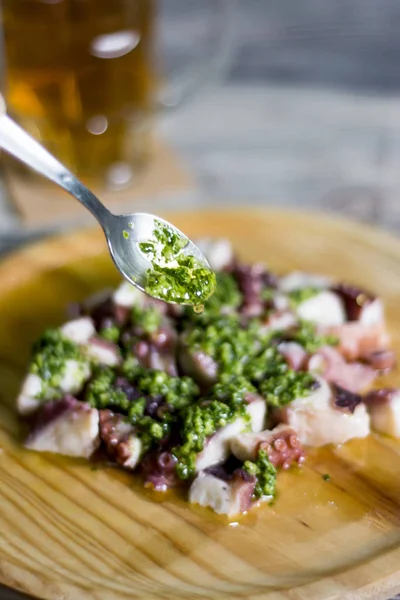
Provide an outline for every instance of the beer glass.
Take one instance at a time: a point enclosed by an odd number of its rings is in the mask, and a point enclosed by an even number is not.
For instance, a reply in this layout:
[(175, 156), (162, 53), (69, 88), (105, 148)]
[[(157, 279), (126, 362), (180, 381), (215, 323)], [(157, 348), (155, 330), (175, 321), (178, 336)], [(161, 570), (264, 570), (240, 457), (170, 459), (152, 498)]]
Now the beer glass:
[[(204, 80), (204, 69), (199, 64), (189, 70), (186, 65), (187, 77), (179, 75), (177, 82), (166, 83), (162, 77), (157, 59), (157, 4), (155, 0), (0, 0), (2, 11), (2, 25), (5, 63), (4, 70), (4, 91), (10, 115), (75, 173), (86, 180), (102, 180), (109, 188), (129, 180), (129, 173), (141, 168), (150, 157), (153, 117), (163, 98), (167, 104), (177, 104), (198, 78)], [(212, 74), (226, 51), (225, 37), (227, 20), (226, 16), (231, 6), (230, 0), (216, 0), (207, 4), (211, 29), (220, 18), (218, 26), (220, 30), (214, 38), (215, 46), (211, 62), (209, 51), (204, 48), (208, 74)]]

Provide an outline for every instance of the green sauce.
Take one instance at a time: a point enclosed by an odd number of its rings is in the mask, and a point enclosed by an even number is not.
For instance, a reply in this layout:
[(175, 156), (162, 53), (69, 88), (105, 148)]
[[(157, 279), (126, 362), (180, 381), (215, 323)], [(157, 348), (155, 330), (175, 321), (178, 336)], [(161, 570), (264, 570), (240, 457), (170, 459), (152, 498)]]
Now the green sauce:
[(179, 477), (184, 480), (193, 477), (195, 473), (195, 466), (197, 454), (203, 450), (207, 438), (213, 434), (219, 429), (230, 423), (239, 416), (244, 414), (243, 409), (235, 409), (223, 402), (216, 400), (212, 400), (203, 404), (195, 404), (188, 407), (183, 416), (183, 425), (181, 431), (183, 442), (180, 446), (174, 448), (173, 453), (178, 460), (177, 467), (177, 472)]
[(86, 390), (86, 401), (93, 407), (100, 409), (110, 408), (113, 409), (117, 409), (122, 412), (129, 411), (130, 403), (125, 393), (121, 390), (114, 387), (114, 385), (116, 378), (116, 373), (110, 368), (106, 367), (102, 367), (95, 370), (94, 374)]
[(195, 464), (198, 453), (202, 451), (208, 437), (212, 435), (220, 428), (240, 417), (249, 422), (250, 418), (246, 412), (245, 394), (256, 392), (255, 388), (244, 378), (235, 376), (223, 376), (219, 381), (199, 403), (189, 405), (182, 413), (182, 419), (181, 434), (183, 443), (172, 451), (178, 460), (177, 473), (181, 479), (191, 478), (195, 473)]
[(261, 498), (266, 496), (270, 496), (274, 497), (276, 492), (276, 482), (277, 470), (270, 461), (267, 452), (261, 448), (255, 461), (245, 461), (243, 468), (245, 470), (251, 475), (256, 476), (257, 480), (254, 492), (255, 498)]
[(208, 300), (205, 309), (201, 314), (200, 321), (198, 315), (193, 315), (193, 311), (186, 308), (185, 313), (185, 318), (192, 321), (194, 325), (202, 325), (218, 319), (222, 315), (237, 315), (237, 310), (242, 302), (242, 295), (234, 278), (229, 273), (216, 273), (216, 287), (214, 293)]
[(132, 323), (136, 326), (142, 329), (145, 334), (151, 334), (157, 331), (161, 325), (162, 321), (162, 316), (156, 307), (152, 306), (144, 307), (134, 306), (131, 313), (132, 319)]
[(293, 332), (292, 339), (302, 345), (308, 353), (313, 353), (325, 345), (337, 345), (339, 341), (335, 336), (329, 335), (321, 335), (317, 333), (316, 326), (312, 323), (305, 321), (301, 321), (298, 329)]
[(294, 371), (289, 368), (284, 372), (272, 375), (263, 380), (260, 385), (260, 390), (269, 405), (275, 407), (282, 407), (296, 399), (310, 394), (315, 384), (315, 378), (309, 372)]
[(317, 295), (321, 292), (321, 288), (309, 287), (304, 287), (306, 288), (301, 288), (290, 291), (288, 294), (289, 299), (293, 307), (295, 307)]
[(173, 377), (162, 371), (142, 369), (141, 371), (137, 372), (131, 381), (138, 390), (151, 397), (163, 397), (168, 405), (172, 407), (176, 410), (181, 410), (192, 403), (199, 395), (199, 389), (197, 385), (190, 377)]
[(100, 336), (108, 341), (115, 343), (118, 343), (120, 335), (120, 331), (119, 327), (115, 325), (111, 325), (100, 330), (99, 333)]
[(154, 240), (139, 243), (139, 248), (152, 264), (152, 268), (147, 271), (146, 276), (145, 291), (150, 295), (170, 303), (185, 304), (200, 307), (214, 292), (216, 285), (216, 276), (211, 270), (205, 267), (192, 255), (187, 256), (182, 252), (188, 243), (171, 228), (156, 220), (157, 226), (153, 234)]
[(45, 332), (33, 346), (32, 353), (31, 372), (39, 376), (42, 382), (42, 390), (40, 396), (43, 399), (59, 398), (63, 394), (59, 390), (61, 381), (66, 371), (67, 361), (72, 360), (76, 361), (82, 368), (80, 375), (78, 367), (76, 374), (76, 378), (84, 378), (85, 368), (88, 363), (81, 351), (78, 345), (63, 337), (59, 329), (50, 329)]
[(242, 327), (239, 320), (236, 315), (227, 315), (219, 318), (211, 319), (201, 328), (194, 328), (188, 331), (186, 337), (186, 343), (192, 352), (201, 351), (212, 357), (218, 364), (220, 373), (234, 374), (238, 375), (243, 374), (245, 366), (252, 357), (259, 352), (262, 337), (261, 329), (254, 324), (246, 328)]
[[(129, 399), (125, 392), (121, 389), (116, 388), (116, 374), (111, 368), (105, 367), (97, 368), (92, 379), (88, 385), (85, 400), (92, 406), (99, 409), (109, 408), (125, 415), (127, 421), (134, 425), (137, 431), (137, 435), (142, 439), (145, 449), (149, 449), (167, 436), (170, 430), (170, 423), (178, 417), (172, 415), (177, 415), (188, 406), (192, 406), (194, 401), (199, 397), (199, 388), (190, 377), (172, 377), (161, 371), (145, 369), (136, 365), (130, 369), (125, 365), (123, 369), (124, 374), (129, 376), (131, 385), (136, 389), (138, 397), (133, 400)], [(167, 411), (157, 420), (145, 414), (145, 409), (149, 398), (161, 398), (174, 412)]]

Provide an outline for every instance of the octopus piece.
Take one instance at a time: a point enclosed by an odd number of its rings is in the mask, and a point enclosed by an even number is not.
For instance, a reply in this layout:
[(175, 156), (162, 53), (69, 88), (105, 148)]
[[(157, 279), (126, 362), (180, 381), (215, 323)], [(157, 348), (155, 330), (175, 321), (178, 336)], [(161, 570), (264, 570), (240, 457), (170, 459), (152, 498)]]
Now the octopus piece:
[(181, 342), (178, 349), (178, 364), (180, 369), (183, 374), (192, 377), (198, 384), (204, 388), (212, 386), (218, 380), (218, 365), (210, 355), (200, 350), (195, 350), (189, 347), (185, 342)]
[(88, 343), (89, 341), (96, 333), (95, 327), (93, 321), (90, 317), (81, 317), (68, 322), (67, 321), (60, 329), (62, 336), (79, 345), (83, 345)]
[(105, 446), (107, 454), (110, 458), (125, 468), (132, 470), (137, 466), (143, 453), (143, 445), (141, 440), (136, 434), (134, 427), (123, 419), (122, 415), (114, 413), (109, 409), (100, 411), (99, 419), (100, 425), (100, 436)]
[(99, 413), (97, 409), (91, 408), (88, 404), (82, 403), (67, 395), (63, 399), (45, 404), (38, 413), (30, 433), (25, 443), (26, 448), (40, 452), (50, 452), (75, 457), (89, 458), (99, 446)]
[[(232, 440), (248, 428), (249, 425), (246, 419), (240, 417), (231, 423), (217, 430), (213, 435), (209, 437), (203, 449), (198, 455), (196, 461), (196, 473), (214, 465), (223, 463), (229, 457)], [(256, 432), (262, 431), (264, 425), (266, 413), (266, 405), (265, 400), (259, 397), (247, 405), (246, 411), (250, 417), (250, 427), (251, 431)]]
[(148, 488), (152, 488), (154, 491), (163, 492), (179, 486), (181, 482), (176, 472), (177, 459), (172, 453), (166, 450), (157, 450), (149, 453), (144, 457), (140, 467), (145, 480), (144, 486)]
[(267, 287), (276, 288), (277, 279), (267, 270), (264, 265), (257, 263), (253, 265), (236, 264), (233, 273), (243, 297), (243, 301), (240, 312), (248, 316), (260, 316), (264, 311), (264, 306), (265, 302), (262, 297), (263, 290)]
[(143, 397), (143, 392), (141, 391), (125, 377), (121, 376), (117, 376), (114, 384), (116, 389), (123, 391), (127, 398), (129, 402), (134, 402)]
[(141, 339), (140, 341), (136, 342), (132, 348), (132, 353), (138, 360), (140, 365), (146, 368), (167, 372), (166, 373), (171, 376), (178, 376), (175, 354), (172, 350), (160, 350), (152, 343)]
[(330, 288), (342, 298), (345, 307), (347, 320), (350, 321), (359, 321), (365, 325), (375, 325), (384, 322), (384, 312), (382, 302), (369, 292), (358, 287), (344, 284), (339, 284)]
[(318, 326), (341, 326), (346, 320), (346, 315), (344, 305), (342, 299), (336, 294), (328, 290), (324, 290), (299, 304), (296, 308), (296, 313), (299, 318), (313, 323)]
[(28, 374), (23, 384), (19, 395), (17, 399), (17, 408), (19, 413), (24, 416), (34, 413), (44, 402), (50, 401), (60, 396), (60, 392), (66, 394), (75, 394), (81, 391), (85, 382), (89, 379), (91, 372), (89, 363), (69, 359), (65, 363), (62, 376), (57, 389), (47, 388), (45, 397), (43, 397), (44, 383), (40, 377), (36, 374)]
[(320, 328), (320, 334), (331, 335), (338, 339), (339, 343), (336, 347), (339, 352), (348, 360), (356, 360), (372, 353), (387, 350), (390, 343), (390, 338), (383, 323), (371, 325), (366, 325), (359, 321), (348, 322), (338, 326), (326, 327)]
[(23, 416), (27, 416), (35, 412), (41, 405), (43, 401), (39, 397), (42, 391), (42, 380), (38, 375), (30, 373), (26, 376), (17, 399), (17, 412)]
[(257, 394), (249, 393), (245, 396), (246, 402), (247, 400), (246, 412), (250, 419), (250, 428), (252, 432), (259, 432), (263, 430), (265, 424), (266, 414), (267, 412), (265, 399)]
[(274, 294), (272, 301), (272, 306), (275, 310), (279, 312), (290, 311), (291, 309), (291, 305), (289, 297), (287, 295), (277, 292), (279, 293)]
[(136, 342), (132, 348), (132, 352), (142, 366), (146, 368), (163, 371), (167, 373), (171, 376), (178, 376), (176, 360), (177, 332), (169, 326), (162, 326), (147, 339)]
[(276, 413), (277, 421), (285, 423), (295, 430), (301, 443), (307, 446), (319, 447), (328, 444), (341, 444), (353, 438), (364, 438), (370, 433), (370, 421), (368, 413), (363, 403), (357, 405), (353, 413), (343, 409), (335, 407), (332, 389), (328, 383), (321, 377), (316, 377), (320, 387), (307, 396), (296, 399), (284, 408)]
[(282, 355), (288, 364), (291, 369), (297, 371), (302, 369), (306, 363), (308, 355), (303, 346), (302, 346), (296, 342), (289, 341), (280, 343), (277, 347), (278, 352)]
[(256, 484), (256, 477), (247, 473), (242, 469), (238, 469), (230, 476), (223, 479), (210, 473), (205, 472), (199, 473), (191, 485), (189, 493), (189, 503), (198, 504), (204, 507), (208, 507), (218, 514), (223, 514), (231, 517), (246, 512), (252, 505), (254, 489)]
[(371, 420), (371, 426), (374, 431), (386, 435), (396, 438), (400, 438), (400, 390), (385, 388), (386, 389), (375, 390), (366, 395), (365, 399)]
[(333, 398), (334, 406), (341, 409), (346, 410), (352, 414), (353, 414), (362, 401), (362, 397), (360, 394), (354, 393), (335, 384), (332, 385), (333, 394)]
[(357, 362), (347, 363), (341, 354), (334, 348), (326, 345), (308, 359), (308, 371), (321, 374), (328, 382), (333, 383), (352, 392), (357, 393), (365, 389), (372, 384), (376, 376), (376, 371), (370, 366)]
[(361, 310), (359, 318), (359, 322), (366, 326), (370, 326), (379, 325), (384, 323), (384, 307), (382, 301), (376, 297), (372, 302), (364, 304)]
[(286, 276), (280, 278), (278, 285), (279, 290), (285, 293), (310, 287), (323, 290), (329, 288), (332, 280), (325, 276), (311, 274), (299, 271), (295, 271)]
[(393, 369), (396, 365), (396, 356), (394, 351), (390, 350), (379, 350), (381, 351), (370, 352), (361, 358), (375, 370), (379, 372), (387, 372)]
[(99, 364), (107, 366), (114, 367), (121, 363), (121, 354), (118, 345), (100, 337), (92, 337), (86, 346), (86, 354), (93, 360)]
[(301, 464), (305, 458), (304, 450), (294, 429), (284, 424), (282, 424), (271, 430), (266, 430), (259, 433), (242, 433), (232, 440), (231, 445), (231, 451), (240, 461), (255, 460), (260, 449), (262, 449), (266, 451), (271, 462), (276, 468), (288, 469), (293, 464)]
[(292, 311), (288, 310), (282, 311), (276, 311), (269, 314), (268, 317), (261, 327), (263, 332), (267, 333), (274, 331), (286, 331), (292, 329), (298, 325), (298, 319)]
[(66, 394), (76, 394), (81, 390), (84, 384), (89, 378), (91, 374), (90, 364), (72, 359), (68, 359), (65, 363), (63, 375), (59, 384), (59, 389)]
[(130, 307), (117, 304), (113, 301), (113, 290), (105, 290), (104, 292), (91, 297), (90, 299), (83, 304), (82, 309), (83, 313), (90, 316), (95, 326), (97, 332), (105, 328), (115, 325), (120, 326), (124, 325), (128, 321), (130, 313)]
[(230, 270), (234, 262), (234, 253), (233, 248), (229, 240), (223, 238), (217, 239), (204, 238), (197, 241), (196, 243), (198, 247), (206, 257), (212, 270), (218, 272), (225, 270)]
[(143, 308), (146, 304), (146, 294), (128, 282), (124, 280), (120, 285), (115, 291), (112, 296), (112, 299), (115, 305), (120, 306), (126, 308), (131, 308), (135, 305)]

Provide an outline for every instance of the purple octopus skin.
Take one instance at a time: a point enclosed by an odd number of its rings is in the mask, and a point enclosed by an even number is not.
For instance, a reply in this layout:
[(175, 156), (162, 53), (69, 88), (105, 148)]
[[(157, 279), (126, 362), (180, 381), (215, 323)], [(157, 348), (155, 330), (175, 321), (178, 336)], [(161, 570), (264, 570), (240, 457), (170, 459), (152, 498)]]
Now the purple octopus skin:
[(183, 374), (192, 377), (200, 386), (205, 387), (210, 386), (217, 381), (218, 373), (218, 366), (211, 356), (201, 351), (191, 351), (183, 342), (178, 351), (178, 362), (180, 370)]
[(211, 475), (228, 483), (232, 488), (234, 495), (239, 494), (239, 509), (241, 513), (247, 511), (253, 503), (253, 497), (255, 486), (257, 481), (255, 476), (250, 474), (242, 468), (237, 468), (231, 473), (226, 470), (223, 465), (210, 467), (204, 470), (204, 473)]
[(240, 264), (236, 264), (233, 273), (239, 288), (243, 295), (243, 303), (240, 311), (247, 316), (257, 316), (263, 313), (265, 305), (265, 301), (262, 297), (262, 291), (267, 287), (276, 288), (277, 284), (277, 278), (271, 273), (265, 269), (264, 265), (260, 264), (248, 265)]
[(241, 513), (245, 512), (252, 506), (253, 502), (253, 498), (255, 486), (257, 481), (255, 476), (248, 473), (243, 469), (239, 469), (234, 472), (232, 482), (232, 486), (233, 492), (239, 495), (240, 502), (239, 505), (239, 509)]
[(387, 372), (393, 369), (396, 365), (396, 356), (394, 351), (390, 350), (380, 350), (378, 351), (372, 352), (363, 356), (363, 360), (368, 364), (374, 369), (378, 371)]
[[(110, 409), (99, 410), (100, 437), (104, 445), (108, 458), (125, 467), (131, 457), (131, 451), (129, 443), (130, 436), (134, 434), (135, 430), (133, 426), (125, 422), (122, 415), (114, 413)], [(133, 468), (137, 465), (135, 464), (129, 468)]]
[(175, 353), (170, 351), (166, 352), (158, 349), (150, 342), (142, 340), (133, 345), (132, 351), (134, 355), (138, 360), (140, 365), (145, 368), (164, 371), (171, 376), (177, 376), (178, 372), (175, 357)]
[(130, 402), (137, 400), (143, 397), (143, 393), (138, 390), (134, 385), (130, 383), (128, 379), (122, 376), (118, 376), (115, 381), (115, 387), (120, 390), (124, 392)]
[(376, 298), (372, 293), (352, 285), (342, 284), (338, 284), (330, 289), (341, 298), (344, 304), (348, 321), (355, 321), (359, 319), (361, 314), (362, 308), (367, 305), (372, 303)]
[(176, 472), (176, 468), (177, 460), (172, 453), (166, 450), (154, 451), (147, 454), (144, 458), (141, 464), (141, 471), (144, 476), (145, 482), (145, 487), (151, 488), (155, 491), (164, 492), (171, 488), (179, 486), (181, 482)]
[(357, 406), (361, 403), (363, 399), (361, 395), (356, 393), (351, 392), (341, 387), (336, 384), (331, 384), (334, 396), (334, 406), (341, 409), (347, 410), (353, 414)]
[(138, 360), (140, 365), (145, 368), (164, 371), (171, 376), (178, 376), (178, 371), (176, 361), (177, 332), (170, 326), (164, 324), (156, 331), (149, 335), (144, 332), (140, 327), (132, 326), (122, 334), (121, 341), (124, 346), (130, 349), (133, 354)]
[(29, 421), (30, 425), (30, 432), (26, 441), (29, 442), (42, 430), (53, 421), (61, 416), (68, 411), (74, 410), (87, 411), (91, 410), (91, 407), (87, 404), (79, 401), (74, 397), (70, 395), (65, 395), (63, 398), (45, 403), (40, 408)]
[(89, 301), (82, 306), (83, 313), (89, 315), (93, 319), (97, 331), (115, 325), (121, 326), (127, 323), (130, 313), (130, 309), (119, 305), (116, 305), (112, 298), (111, 293), (107, 291), (103, 295), (101, 299), (94, 302)]
[(100, 445), (98, 426), (99, 414), (97, 410), (71, 396), (66, 396), (61, 399), (49, 402), (40, 407), (34, 418), (30, 422), (31, 427), (30, 432), (25, 442), (25, 447), (32, 450), (61, 453), (70, 456), (90, 458)]
[(391, 399), (394, 394), (398, 393), (398, 390), (394, 388), (382, 388), (380, 389), (372, 390), (365, 394), (363, 400), (367, 405), (374, 404), (379, 404)]

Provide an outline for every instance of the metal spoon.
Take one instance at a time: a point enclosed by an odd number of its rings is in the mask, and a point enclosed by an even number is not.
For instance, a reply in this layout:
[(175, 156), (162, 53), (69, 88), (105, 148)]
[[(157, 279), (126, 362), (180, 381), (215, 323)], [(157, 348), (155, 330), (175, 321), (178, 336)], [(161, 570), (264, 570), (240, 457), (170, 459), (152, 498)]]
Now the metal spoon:
[(193, 256), (204, 266), (210, 270), (208, 262), (198, 247), (173, 225), (162, 219), (146, 213), (134, 213), (126, 215), (113, 215), (89, 189), (26, 132), (7, 116), (4, 101), (0, 98), (0, 147), (33, 169), (63, 188), (83, 204), (94, 216), (98, 221), (103, 229), (111, 256), (116, 266), (127, 280), (144, 292), (147, 271), (151, 266), (145, 255), (139, 249), (138, 243), (152, 238), (157, 221), (171, 228), (188, 243), (183, 250), (184, 254)]

